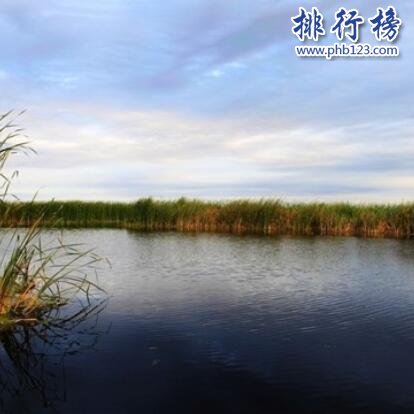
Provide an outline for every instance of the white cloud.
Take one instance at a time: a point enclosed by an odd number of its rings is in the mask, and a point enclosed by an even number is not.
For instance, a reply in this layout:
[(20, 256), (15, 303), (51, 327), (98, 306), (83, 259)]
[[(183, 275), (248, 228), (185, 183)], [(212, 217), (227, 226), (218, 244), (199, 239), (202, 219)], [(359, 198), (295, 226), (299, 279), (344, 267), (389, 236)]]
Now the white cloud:
[[(365, 124), (335, 130), (298, 127), (274, 118), (255, 122), (253, 118), (201, 117), (178, 112), (145, 109), (127, 110), (104, 106), (91, 106), (56, 103), (54, 116), (50, 118), (51, 106), (46, 105), (26, 115), (24, 121), (38, 155), (14, 160), (12, 166), (21, 170), (21, 177), (16, 184), (16, 192), (25, 197), (39, 189), (42, 198), (129, 199), (147, 195), (172, 197), (181, 195), (214, 197), (239, 196), (274, 196), (288, 198), (348, 199), (371, 200), (388, 193), (387, 198), (405, 198), (413, 194), (414, 173), (393, 161), (414, 157), (414, 152), (409, 135), (413, 127), (409, 120), (399, 126), (399, 137), (395, 138), (391, 150), (382, 141), (374, 142), (364, 139), (364, 133), (369, 126)], [(382, 161), (387, 161), (389, 167), (386, 171), (377, 168)], [(394, 130), (394, 125), (382, 124), (382, 130)], [(347, 140), (351, 133), (361, 139)]]

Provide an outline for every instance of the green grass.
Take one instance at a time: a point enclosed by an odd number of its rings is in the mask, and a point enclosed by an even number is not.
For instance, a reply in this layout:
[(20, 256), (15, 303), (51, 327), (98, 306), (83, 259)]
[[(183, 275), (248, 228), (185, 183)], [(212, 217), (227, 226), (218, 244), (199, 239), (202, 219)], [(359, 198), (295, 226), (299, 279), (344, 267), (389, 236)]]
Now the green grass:
[[(91, 288), (100, 288), (88, 279), (88, 274), (99, 259), (92, 251), (84, 250), (81, 245), (66, 244), (58, 236), (45, 241), (42, 237), (43, 224), (47, 218), (48, 223), (53, 226), (53, 217), (47, 205), (11, 203), (7, 202), (11, 183), (17, 173), (5, 174), (5, 167), (10, 156), (17, 153), (27, 153), (31, 151), (26, 142), (21, 140), (21, 131), (14, 123), (12, 112), (0, 116), (0, 205), (2, 225), (11, 230), (0, 233), (0, 328), (4, 329), (14, 324), (50, 322), (56, 310), (75, 298), (82, 300), (80, 294), (86, 299), (85, 306), (89, 305)], [(31, 212), (30, 221), (26, 223), (26, 230), (13, 229), (15, 214), (25, 214), (26, 210)]]
[(42, 214), (41, 225), (51, 227), (81, 227), (85, 228), (96, 227), (126, 228), (146, 231), (153, 230), (167, 230), (203, 232), (250, 233), (276, 235), (324, 235), (405, 238), (414, 237), (414, 203), (381, 205), (381, 204), (362, 205), (346, 203), (284, 203), (278, 200), (238, 200), (227, 202), (207, 202), (182, 198), (171, 201), (163, 201), (146, 198), (130, 203), (92, 202), (71, 201), (57, 202), (6, 203), (0, 206), (0, 225), (17, 227), (30, 226)]

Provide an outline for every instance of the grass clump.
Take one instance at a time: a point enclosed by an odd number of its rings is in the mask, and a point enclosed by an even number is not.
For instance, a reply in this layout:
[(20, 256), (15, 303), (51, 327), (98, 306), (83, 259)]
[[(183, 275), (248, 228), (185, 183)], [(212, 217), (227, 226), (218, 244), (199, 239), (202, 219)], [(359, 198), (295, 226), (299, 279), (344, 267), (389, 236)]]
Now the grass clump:
[(83, 251), (81, 245), (65, 244), (62, 239), (53, 237), (46, 241), (42, 237), (42, 225), (46, 216), (51, 224), (54, 219), (50, 213), (49, 206), (40, 206), (35, 203), (8, 202), (10, 184), (17, 173), (12, 172), (9, 176), (4, 172), (6, 163), (10, 156), (17, 153), (27, 153), (31, 151), (27, 143), (21, 140), (21, 131), (10, 118), (14, 115), (10, 112), (0, 116), (0, 179), (1, 183), (0, 206), (3, 223), (7, 223), (6, 228), (14, 227), (14, 216), (24, 214), (27, 209), (33, 212), (25, 230), (19, 229), (4, 230), (0, 235), (0, 327), (18, 323), (46, 322), (51, 316), (53, 311), (65, 304), (75, 297), (80, 298), (79, 292), (88, 303), (91, 297), (91, 289), (100, 289), (97, 285), (89, 280), (88, 274), (100, 259), (90, 250)]

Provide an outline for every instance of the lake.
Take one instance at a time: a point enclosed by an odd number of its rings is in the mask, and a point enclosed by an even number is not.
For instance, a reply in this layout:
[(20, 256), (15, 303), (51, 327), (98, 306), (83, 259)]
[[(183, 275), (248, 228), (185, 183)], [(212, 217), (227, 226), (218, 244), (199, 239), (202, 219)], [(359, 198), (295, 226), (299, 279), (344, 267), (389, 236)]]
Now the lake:
[(47, 334), (42, 337), (22, 332), (1, 337), (1, 412), (22, 413), (278, 413), (414, 413), (414, 242), (408, 241), (343, 238), (280, 238), (205, 234), (143, 233), (124, 230), (66, 230), (65, 241), (88, 243), (111, 262), (111, 268), (103, 266), (99, 273), (99, 281), (110, 297), (100, 310), (71, 330)]

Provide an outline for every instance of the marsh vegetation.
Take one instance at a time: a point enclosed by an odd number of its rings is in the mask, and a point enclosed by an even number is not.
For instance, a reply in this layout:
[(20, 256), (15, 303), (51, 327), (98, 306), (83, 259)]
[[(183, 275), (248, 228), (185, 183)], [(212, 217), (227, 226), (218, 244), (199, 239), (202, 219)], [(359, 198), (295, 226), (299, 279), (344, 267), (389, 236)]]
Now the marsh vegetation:
[[(56, 309), (68, 303), (71, 299), (83, 297), (86, 303), (90, 303), (92, 289), (100, 289), (89, 277), (99, 259), (92, 250), (85, 249), (81, 244), (65, 244), (61, 237), (43, 238), (41, 225), (44, 221), (46, 210), (41, 208), (36, 210), (37, 217), (32, 216), (30, 222), (25, 230), (19, 229), (4, 231), (0, 235), (0, 328), (18, 323), (33, 323), (50, 321), (55, 313)], [(12, 112), (0, 116), (0, 184), (1, 192), (0, 197), (1, 215), (4, 227), (8, 229), (12, 223), (10, 219), (16, 211), (16, 206), (21, 204), (17, 201), (11, 204), (7, 202), (11, 198), (10, 187), (17, 172), (5, 173), (6, 164), (10, 156), (17, 153), (25, 153), (32, 152), (26, 141), (22, 140), (22, 130), (15, 125)]]
[(41, 216), (39, 225), (64, 228), (77, 227), (92, 228), (96, 227), (125, 228), (148, 231), (155, 230), (159, 231), (168, 230), (196, 232), (213, 232), (246, 233), (277, 235), (314, 235), (410, 238), (414, 236), (414, 203), (392, 204), (387, 205), (338, 203), (285, 203), (279, 200), (239, 200), (224, 202), (217, 202), (183, 199), (164, 201), (147, 198), (129, 203), (91, 202), (72, 201), (60, 202), (56, 201), (50, 202), (12, 203), (0, 205), (3, 226), (30, 226)]

